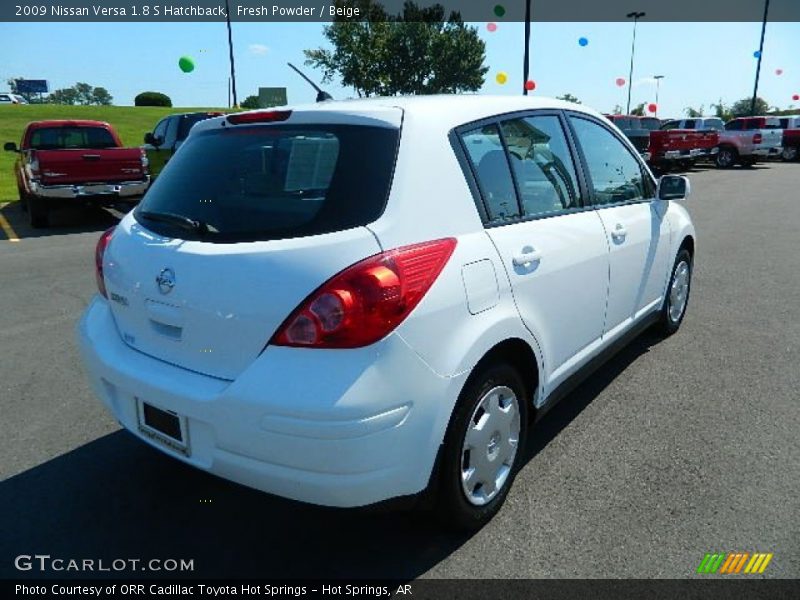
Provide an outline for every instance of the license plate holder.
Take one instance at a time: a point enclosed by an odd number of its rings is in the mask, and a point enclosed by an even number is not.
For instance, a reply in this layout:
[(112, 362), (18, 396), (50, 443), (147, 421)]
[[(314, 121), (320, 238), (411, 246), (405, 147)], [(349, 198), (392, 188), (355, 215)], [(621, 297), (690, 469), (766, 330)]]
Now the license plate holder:
[(139, 430), (142, 434), (154, 441), (186, 456), (190, 455), (186, 417), (178, 414), (173, 411), (165, 410), (144, 401), (136, 397)]

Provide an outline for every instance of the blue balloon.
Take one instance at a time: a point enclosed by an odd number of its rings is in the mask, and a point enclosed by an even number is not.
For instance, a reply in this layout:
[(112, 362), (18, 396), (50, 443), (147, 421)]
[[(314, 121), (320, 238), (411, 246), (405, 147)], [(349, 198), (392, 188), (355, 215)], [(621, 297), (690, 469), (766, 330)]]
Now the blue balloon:
[(589, 42), (587, 38), (585, 37), (580, 37), (578, 41), (579, 45), (583, 47), (587, 46)]
[(760, 58), (761, 54), (761, 52), (757, 50), (753, 54), (754, 58)]

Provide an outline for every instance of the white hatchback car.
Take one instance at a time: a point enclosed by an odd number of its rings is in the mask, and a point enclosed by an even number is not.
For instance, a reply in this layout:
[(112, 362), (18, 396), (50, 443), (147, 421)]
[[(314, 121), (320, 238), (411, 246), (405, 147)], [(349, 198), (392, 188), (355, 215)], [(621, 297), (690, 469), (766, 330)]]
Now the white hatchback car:
[(528, 97), (434, 96), (329, 102), (287, 109), (239, 113), (200, 122), (136, 209), (100, 238), (95, 258), (99, 291), (78, 325), (80, 348), (95, 392), (126, 429), (167, 454), (228, 479), (281, 496), (322, 505), (354, 507), (404, 496), (432, 498), (445, 519), (457, 527), (479, 527), (501, 507), (522, 460), (522, 448), (531, 423), (620, 344), (656, 322), (666, 334), (678, 329), (687, 308), (696, 238), (688, 213), (676, 202), (690, 191), (686, 178), (666, 175), (658, 183), (624, 135), (598, 113), (572, 103)]

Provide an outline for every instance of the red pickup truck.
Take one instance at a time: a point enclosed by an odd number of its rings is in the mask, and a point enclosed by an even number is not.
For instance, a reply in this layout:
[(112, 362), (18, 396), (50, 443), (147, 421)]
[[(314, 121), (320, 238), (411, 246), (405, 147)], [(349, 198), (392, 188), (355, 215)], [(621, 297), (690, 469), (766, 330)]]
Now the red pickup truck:
[(5, 144), (3, 149), (20, 154), (15, 163), (15, 172), (22, 208), (28, 212), (31, 225), (36, 228), (49, 226), (49, 210), (58, 204), (81, 202), (109, 205), (120, 199), (136, 200), (144, 194), (150, 183), (147, 156), (141, 148), (124, 148), (117, 134), (108, 123), (84, 120), (52, 120), (29, 123), (23, 134), (20, 147), (11, 141)]
[(656, 130), (650, 130), (650, 162), (652, 166), (665, 169), (675, 165), (684, 168), (689, 168), (698, 160), (711, 157), (718, 152), (719, 134), (716, 130), (697, 130), (678, 128), (679, 121), (669, 121)]

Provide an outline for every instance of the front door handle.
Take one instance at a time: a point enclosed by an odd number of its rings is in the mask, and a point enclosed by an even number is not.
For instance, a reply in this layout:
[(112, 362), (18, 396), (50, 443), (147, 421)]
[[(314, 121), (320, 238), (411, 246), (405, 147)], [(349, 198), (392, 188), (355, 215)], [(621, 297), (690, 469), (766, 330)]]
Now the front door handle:
[(627, 230), (622, 224), (618, 223), (612, 231), (611, 235), (614, 240), (619, 243), (625, 241), (627, 234)]
[(534, 263), (541, 261), (542, 256), (541, 252), (530, 246), (527, 246), (522, 249), (520, 253), (513, 256), (512, 259), (513, 266), (526, 267)]

